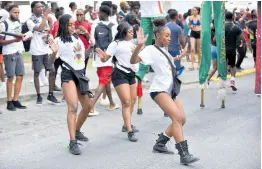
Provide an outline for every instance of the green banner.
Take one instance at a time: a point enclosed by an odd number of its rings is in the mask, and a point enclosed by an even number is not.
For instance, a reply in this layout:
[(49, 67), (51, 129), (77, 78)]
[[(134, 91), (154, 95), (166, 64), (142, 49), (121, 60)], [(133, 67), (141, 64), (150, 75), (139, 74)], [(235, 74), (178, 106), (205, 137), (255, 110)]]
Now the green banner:
[(227, 77), (226, 60), (225, 38), (225, 1), (214, 1), (213, 3), (214, 17), (215, 31), (217, 50), (217, 61), (218, 71), (219, 75), (222, 80), (226, 81)]
[[(199, 78), (200, 84), (204, 84), (208, 76), (209, 70), (210, 70), (211, 60), (211, 50), (210, 46), (211, 36), (211, 30), (210, 26), (211, 22), (212, 6), (212, 2), (210, 1), (204, 1), (203, 3), (202, 1), (201, 16), (201, 44), (200, 48), (201, 56), (201, 63), (199, 73)], [(218, 73), (221, 79), (225, 81), (227, 77), (226, 64), (226, 60), (225, 39), (225, 2), (223, 1), (214, 1), (213, 4), (214, 21), (215, 31), (217, 50), (217, 59)]]
[(208, 74), (210, 69), (211, 61), (211, 30), (210, 26), (211, 22), (212, 4), (212, 2), (210, 1), (203, 1), (201, 7), (202, 5), (201, 12), (201, 42), (200, 47), (201, 63), (199, 73), (199, 80), (200, 84), (204, 84), (208, 76)]

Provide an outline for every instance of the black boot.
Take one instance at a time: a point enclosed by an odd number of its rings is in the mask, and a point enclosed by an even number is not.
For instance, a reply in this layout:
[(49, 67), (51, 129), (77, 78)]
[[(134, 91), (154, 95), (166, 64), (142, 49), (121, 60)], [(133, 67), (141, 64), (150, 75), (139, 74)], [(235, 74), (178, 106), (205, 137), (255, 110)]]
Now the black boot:
[(176, 148), (178, 151), (180, 156), (180, 160), (181, 164), (184, 164), (185, 165), (193, 163), (199, 160), (199, 158), (197, 158), (192, 155), (188, 152), (188, 147), (186, 139), (185, 141), (183, 141), (181, 142), (176, 144)]
[(156, 143), (153, 148), (153, 152), (157, 153), (170, 154), (174, 154), (174, 152), (168, 150), (166, 146), (166, 143), (171, 139), (169, 138), (162, 133), (158, 135), (159, 137), (157, 141), (156, 139)]

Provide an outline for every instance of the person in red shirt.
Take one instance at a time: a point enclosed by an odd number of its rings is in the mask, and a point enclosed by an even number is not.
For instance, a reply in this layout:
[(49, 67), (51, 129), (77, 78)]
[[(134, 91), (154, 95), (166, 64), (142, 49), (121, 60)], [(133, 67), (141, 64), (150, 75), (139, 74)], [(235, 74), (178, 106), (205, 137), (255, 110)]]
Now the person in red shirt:
[[(88, 50), (89, 46), (89, 42), (91, 29), (91, 25), (87, 22), (85, 21), (85, 17), (84, 10), (80, 9), (78, 9), (76, 15), (77, 19), (75, 23), (76, 32), (82, 41), (85, 47), (85, 49), (86, 51)], [(88, 62), (89, 56), (85, 56), (85, 69), (86, 67)], [(87, 53), (89, 52), (87, 52), (85, 52)]]

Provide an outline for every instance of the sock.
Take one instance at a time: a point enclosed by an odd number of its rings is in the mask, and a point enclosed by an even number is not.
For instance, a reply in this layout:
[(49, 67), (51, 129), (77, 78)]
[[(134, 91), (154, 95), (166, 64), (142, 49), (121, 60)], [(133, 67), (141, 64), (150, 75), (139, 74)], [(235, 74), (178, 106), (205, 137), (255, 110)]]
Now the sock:
[(235, 76), (234, 78), (232, 75), (231, 80), (235, 81)]
[(170, 139), (172, 137), (169, 137), (165, 132), (162, 134)]
[(41, 97), (41, 95), (39, 94), (37, 94), (37, 97)]
[(53, 94), (53, 92), (49, 92), (49, 96), (52, 96)]

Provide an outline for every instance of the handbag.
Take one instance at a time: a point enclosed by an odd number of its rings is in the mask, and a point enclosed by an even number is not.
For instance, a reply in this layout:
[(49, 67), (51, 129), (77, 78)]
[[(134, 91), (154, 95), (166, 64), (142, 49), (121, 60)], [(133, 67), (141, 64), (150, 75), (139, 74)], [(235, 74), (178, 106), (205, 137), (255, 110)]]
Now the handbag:
[(74, 70), (68, 63), (64, 62), (62, 63), (71, 70), (74, 74), (78, 80), (79, 84), (79, 88), (81, 96), (82, 95), (87, 94), (89, 98), (94, 98), (94, 97), (93, 93), (89, 90), (89, 80), (90, 82), (89, 78), (86, 77), (84, 72), (81, 70)]
[(170, 65), (172, 70), (173, 84), (173, 88), (171, 94), (172, 99), (175, 99), (178, 94), (180, 93), (181, 85), (182, 84), (181, 80), (177, 78), (177, 73), (175, 68), (172, 62), (169, 58), (169, 56), (158, 47), (159, 46), (154, 45), (166, 58), (168, 61)]

